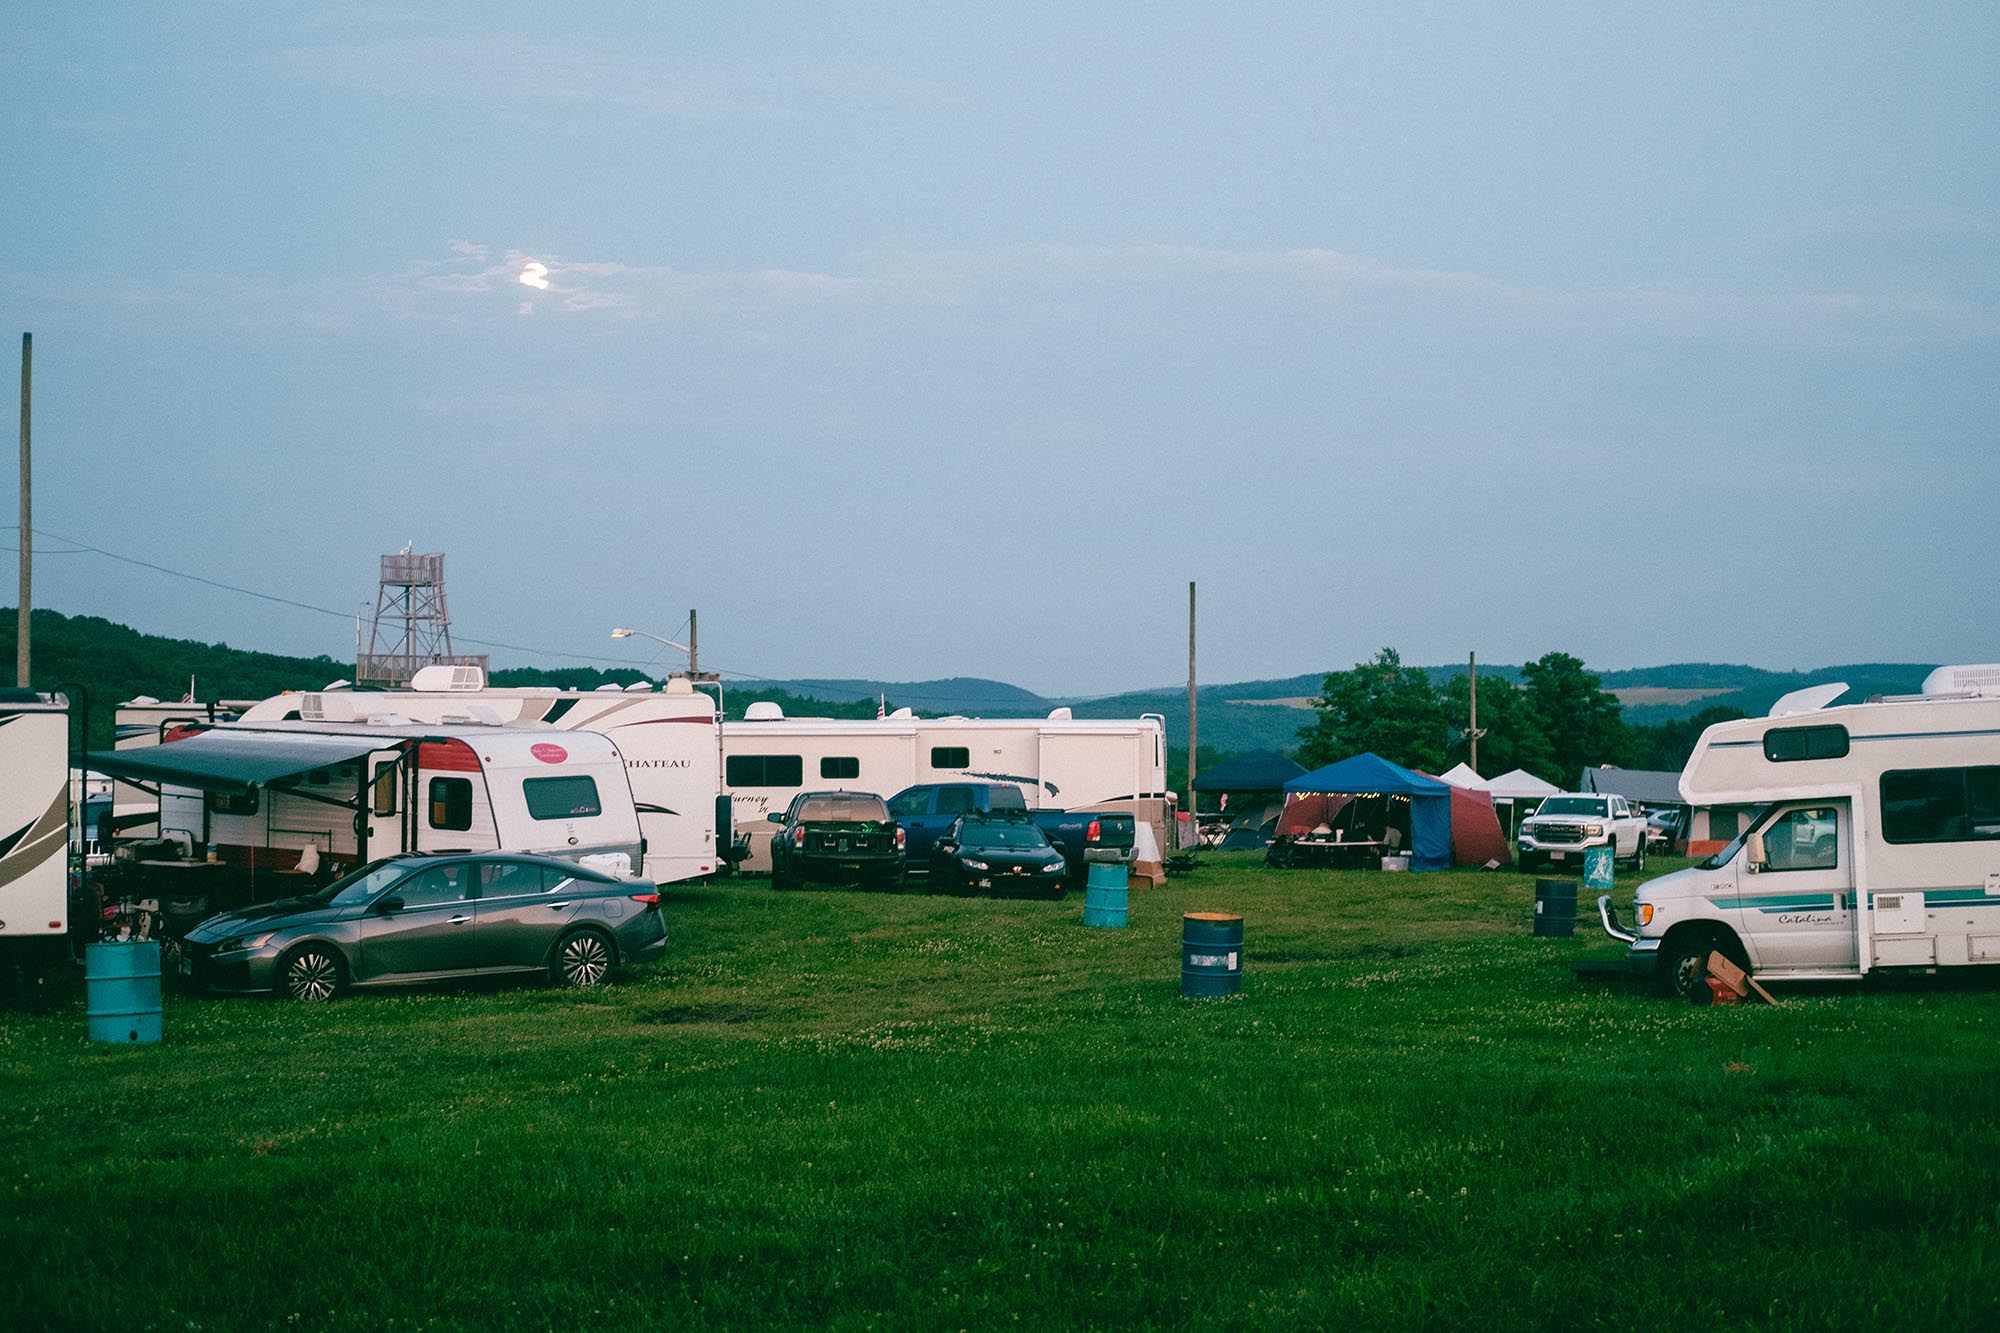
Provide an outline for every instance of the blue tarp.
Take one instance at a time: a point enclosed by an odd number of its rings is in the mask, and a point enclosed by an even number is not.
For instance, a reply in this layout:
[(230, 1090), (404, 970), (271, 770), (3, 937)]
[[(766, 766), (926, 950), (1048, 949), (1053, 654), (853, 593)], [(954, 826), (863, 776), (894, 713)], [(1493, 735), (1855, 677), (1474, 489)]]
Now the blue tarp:
[(1287, 797), (1297, 793), (1407, 796), (1411, 804), (1411, 867), (1419, 872), (1448, 870), (1452, 862), (1450, 787), (1441, 781), (1417, 773), (1365, 752), (1298, 777), (1284, 784)]

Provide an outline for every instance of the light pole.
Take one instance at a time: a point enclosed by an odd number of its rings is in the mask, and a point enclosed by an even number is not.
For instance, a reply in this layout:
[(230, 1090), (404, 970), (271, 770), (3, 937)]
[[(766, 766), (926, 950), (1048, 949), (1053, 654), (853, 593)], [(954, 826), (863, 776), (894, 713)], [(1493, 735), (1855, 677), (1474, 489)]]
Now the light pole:
[(715, 690), (717, 705), (718, 739), (720, 726), (725, 716), (724, 691), (719, 673), (694, 671), (695, 650), (686, 644), (642, 630), (621, 627), (611, 630), (611, 637), (618, 639), (633, 637), (642, 637), (688, 654), (691, 668), (682, 674), (693, 685), (712, 685)]

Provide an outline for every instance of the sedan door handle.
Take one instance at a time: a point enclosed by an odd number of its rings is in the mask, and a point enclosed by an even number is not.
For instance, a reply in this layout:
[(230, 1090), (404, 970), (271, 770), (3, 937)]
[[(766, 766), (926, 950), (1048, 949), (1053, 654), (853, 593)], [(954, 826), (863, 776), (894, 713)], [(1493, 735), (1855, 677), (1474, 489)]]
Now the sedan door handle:
[(549, 910), (562, 910), (571, 907), (572, 903), (567, 901), (546, 904)]

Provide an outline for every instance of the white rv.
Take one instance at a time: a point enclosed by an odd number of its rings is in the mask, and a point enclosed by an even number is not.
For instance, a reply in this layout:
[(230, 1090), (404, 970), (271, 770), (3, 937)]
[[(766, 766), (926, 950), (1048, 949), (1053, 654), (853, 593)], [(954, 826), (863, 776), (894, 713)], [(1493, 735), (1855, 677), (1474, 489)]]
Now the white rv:
[(0, 951), (7, 963), (47, 963), (59, 959), (67, 946), (69, 919), (67, 850), (70, 816), (67, 700), (61, 695), (47, 695), (19, 689), (0, 689)]
[(2000, 962), (2000, 666), (1939, 668), (1920, 694), (1825, 708), (1846, 687), (1830, 684), (1785, 696), (1768, 717), (1720, 723), (1705, 730), (1681, 777), (1681, 793), (1692, 806), (1749, 806), (1751, 817), (1735, 840), (1696, 866), (1640, 885), (1630, 927), (1618, 922), (1606, 896), (1599, 904), (1607, 931), (1628, 942), (1628, 962), (1685, 994), (1701, 984), (1706, 953), (1719, 949), (1761, 980), (1855, 978), (1882, 967), (1928, 968)]
[(336, 689), (276, 696), (242, 710), (245, 726), (292, 721), (360, 725), (390, 717), (428, 725), (487, 723), (600, 733), (612, 739), (622, 753), (645, 842), (644, 876), (659, 885), (716, 874), (728, 845), (728, 828), (718, 828), (719, 746), (715, 700), (676, 678), (664, 690), (606, 688), (594, 691), (489, 687), (477, 666), (435, 666), (418, 671), (409, 690), (379, 691)]
[(1154, 713), (1135, 719), (1075, 719), (1067, 708), (1040, 719), (916, 718), (906, 709), (880, 719), (786, 718), (775, 703), (751, 703), (744, 719), (723, 728), (723, 784), (731, 799), (735, 827), (750, 834), (750, 854), (744, 868), (768, 871), (772, 826), (765, 816), (785, 810), (794, 795), (807, 790), (853, 790), (889, 796), (918, 783), (966, 781), (1010, 783), (1022, 788), (1028, 808), (1083, 809), (1142, 801), (1162, 810), (1167, 799), (1164, 718)]
[(158, 790), (162, 835), (186, 844), (192, 862), (224, 866), (239, 897), (273, 897), (302, 866), (325, 872), (404, 852), (499, 849), (540, 853), (638, 872), (642, 835), (617, 745), (594, 733), (553, 736), (546, 730), (496, 726), (341, 725), (298, 722), (226, 725), (177, 737), (158, 747), (91, 754), (92, 767)]

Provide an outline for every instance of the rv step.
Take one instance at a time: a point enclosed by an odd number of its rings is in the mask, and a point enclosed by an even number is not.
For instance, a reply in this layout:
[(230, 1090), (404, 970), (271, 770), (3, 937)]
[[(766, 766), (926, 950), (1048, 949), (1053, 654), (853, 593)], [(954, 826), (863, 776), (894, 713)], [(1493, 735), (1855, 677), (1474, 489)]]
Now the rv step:
[(1784, 971), (1769, 971), (1752, 974), (1752, 979), (1762, 983), (1781, 983), (1811, 981), (1857, 981), (1861, 979), (1861, 973), (1855, 970), (1788, 970)]

